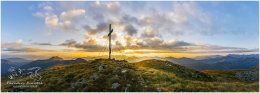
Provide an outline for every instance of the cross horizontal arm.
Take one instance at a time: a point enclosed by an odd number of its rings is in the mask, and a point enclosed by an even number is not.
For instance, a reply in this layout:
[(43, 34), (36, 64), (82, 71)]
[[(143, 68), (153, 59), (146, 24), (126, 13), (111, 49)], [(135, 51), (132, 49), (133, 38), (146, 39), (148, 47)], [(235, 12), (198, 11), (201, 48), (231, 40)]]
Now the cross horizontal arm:
[(113, 31), (113, 29), (109, 32), (108, 36), (110, 36)]

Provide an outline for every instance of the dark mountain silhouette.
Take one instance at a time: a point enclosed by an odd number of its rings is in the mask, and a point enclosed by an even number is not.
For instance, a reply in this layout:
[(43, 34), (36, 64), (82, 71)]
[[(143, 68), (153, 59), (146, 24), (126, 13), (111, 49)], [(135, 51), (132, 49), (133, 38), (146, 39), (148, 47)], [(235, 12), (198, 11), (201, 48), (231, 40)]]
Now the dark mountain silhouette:
[(63, 59), (63, 58), (56, 56), (50, 58), (47, 60), (54, 61), (62, 61)]
[(193, 59), (200, 60), (201, 60), (213, 58), (224, 57), (220, 55), (211, 55), (207, 56), (198, 56)]
[(48, 59), (44, 60), (39, 60), (33, 61), (29, 63), (22, 66), (20, 67), (22, 68), (26, 68), (37, 67), (41, 67), (41, 69), (44, 69), (52, 66), (59, 65), (64, 65), (77, 63), (82, 62), (88, 62), (87, 60), (80, 58), (79, 58), (72, 60), (64, 60), (61, 58), (57, 56), (55, 56)]
[(7, 58), (4, 60), (7, 60), (13, 62), (14, 62), (14, 64), (18, 65), (16, 66), (21, 66), (28, 63), (32, 61), (33, 60), (29, 60), (22, 58)]
[(251, 55), (232, 55), (222, 56), (206, 58), (206, 59), (197, 60), (189, 58), (178, 58), (168, 57), (164, 59), (167, 60), (168, 60), (174, 63), (182, 65), (187, 67), (190, 68), (198, 70), (224, 70), (241, 69), (248, 69), (253, 67), (259, 64), (259, 59), (258, 54), (255, 54)]
[(21, 58), (6, 58), (1, 60), (6, 60), (10, 62), (12, 62), (12, 64), (16, 65), (14, 66), (18, 66), (18, 67), (31, 62), (33, 60), (29, 60)]
[(1, 59), (1, 72), (3, 75), (8, 72), (8, 69), (12, 67), (19, 67), (23, 65), (27, 64), (31, 62), (31, 60), (29, 60), (21, 58), (8, 58), (4, 59)]
[(1, 59), (1, 74), (3, 74), (7, 73), (9, 68), (18, 66), (13, 62), (3, 59)]

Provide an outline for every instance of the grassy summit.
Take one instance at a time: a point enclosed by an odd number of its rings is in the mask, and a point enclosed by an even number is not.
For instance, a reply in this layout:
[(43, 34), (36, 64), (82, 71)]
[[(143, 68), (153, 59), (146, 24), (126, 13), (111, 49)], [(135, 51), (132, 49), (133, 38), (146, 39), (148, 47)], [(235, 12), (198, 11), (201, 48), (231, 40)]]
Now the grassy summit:
[[(258, 82), (251, 82), (243, 81), (238, 79), (233, 80), (235, 77), (228, 77), (221, 75), (219, 71), (217, 76), (211, 73), (197, 71), (172, 63), (168, 61), (156, 60), (147, 60), (136, 63), (130, 63), (126, 61), (122, 60), (95, 59), (97, 60), (75, 63), (77, 64), (59, 65), (50, 67), (39, 73), (42, 77), (41, 81), (44, 83), (36, 88), (14, 88), (9, 85), (3, 84), (2, 91), (100, 91), (139, 91), (258, 91)], [(18, 81), (30, 81), (31, 79), (27, 77), (19, 79)], [(226, 79), (232, 79), (233, 81), (223, 81)]]

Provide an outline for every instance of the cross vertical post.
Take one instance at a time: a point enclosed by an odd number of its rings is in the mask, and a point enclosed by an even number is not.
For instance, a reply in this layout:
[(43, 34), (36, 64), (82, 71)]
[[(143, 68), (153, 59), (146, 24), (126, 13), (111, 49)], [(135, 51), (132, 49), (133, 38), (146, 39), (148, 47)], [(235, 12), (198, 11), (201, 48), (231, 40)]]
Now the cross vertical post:
[(109, 59), (111, 59), (111, 35), (113, 31), (112, 27), (111, 29), (111, 23), (109, 26), (109, 35), (108, 33), (109, 41)]

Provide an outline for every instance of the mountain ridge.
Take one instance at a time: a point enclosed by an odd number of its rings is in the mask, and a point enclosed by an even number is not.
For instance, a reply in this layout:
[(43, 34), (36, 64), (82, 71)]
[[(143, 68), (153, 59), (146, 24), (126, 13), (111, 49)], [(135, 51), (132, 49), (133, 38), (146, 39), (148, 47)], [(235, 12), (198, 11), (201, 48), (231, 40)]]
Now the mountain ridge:
[[(238, 79), (234, 81), (224, 81), (226, 80), (235, 78), (237, 77), (232, 77), (232, 78), (219, 75), (213, 75), (206, 73), (198, 71), (173, 63), (169, 61), (153, 59), (141, 61), (142, 62), (133, 63), (123, 60), (94, 59), (96, 60), (85, 62), (80, 62), (73, 64), (59, 65), (63, 67), (55, 68), (47, 68), (43, 71), (39, 73), (42, 77), (41, 81), (45, 83), (37, 88), (12, 88), (12, 86), (3, 84), (2, 88), (4, 92), (5, 91), (39, 91), (46, 92), (65, 91), (70, 92), (68, 91), (102, 92), (108, 92), (106, 91), (115, 92), (130, 92), (128, 91), (137, 92), (148, 91), (152, 92), (157, 91), (157, 92), (166, 91), (194, 91), (198, 92), (215, 91), (258, 91), (258, 82), (249, 82)], [(17, 80), (21, 82), (30, 81), (32, 78), (22, 78)], [(232, 89), (226, 88), (224, 87), (232, 87)]]

